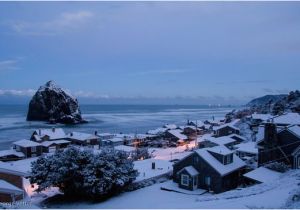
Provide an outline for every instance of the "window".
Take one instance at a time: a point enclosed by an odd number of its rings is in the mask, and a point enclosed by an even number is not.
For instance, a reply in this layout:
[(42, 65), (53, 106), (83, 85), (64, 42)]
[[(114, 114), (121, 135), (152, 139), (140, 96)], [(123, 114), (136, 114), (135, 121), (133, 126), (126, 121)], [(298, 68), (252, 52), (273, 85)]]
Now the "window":
[(198, 160), (198, 156), (194, 156), (194, 163), (198, 163), (199, 159)]
[(232, 155), (227, 155), (223, 157), (223, 163), (224, 165), (232, 163)]
[(208, 186), (212, 185), (211, 184), (211, 177), (207, 176), (205, 178), (205, 184)]
[(36, 147), (31, 147), (31, 152), (36, 152)]
[(189, 176), (184, 174), (182, 174), (181, 177), (181, 184), (185, 186), (189, 186)]

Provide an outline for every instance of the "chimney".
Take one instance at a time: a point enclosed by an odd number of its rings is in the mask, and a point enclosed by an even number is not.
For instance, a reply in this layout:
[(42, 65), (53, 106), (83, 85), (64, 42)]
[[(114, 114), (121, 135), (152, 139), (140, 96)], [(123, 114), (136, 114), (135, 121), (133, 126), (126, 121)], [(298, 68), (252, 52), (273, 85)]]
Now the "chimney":
[(155, 162), (152, 162), (152, 169), (155, 170)]
[(55, 132), (55, 127), (53, 127), (52, 130), (52, 132)]
[(276, 125), (273, 123), (266, 123), (265, 125), (264, 140), (267, 146), (272, 147), (276, 146), (277, 142), (277, 132)]
[(96, 135), (97, 137), (98, 132), (96, 131), (95, 130), (94, 135)]
[(72, 133), (71, 131), (70, 136), (73, 136), (73, 132)]
[(39, 129), (38, 135), (41, 136), (41, 129)]

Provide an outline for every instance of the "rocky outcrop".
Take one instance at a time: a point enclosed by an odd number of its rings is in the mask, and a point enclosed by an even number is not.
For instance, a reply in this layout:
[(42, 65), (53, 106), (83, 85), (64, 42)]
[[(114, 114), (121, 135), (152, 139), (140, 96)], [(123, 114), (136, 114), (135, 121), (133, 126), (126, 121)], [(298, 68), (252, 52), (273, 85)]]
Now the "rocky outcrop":
[(47, 121), (51, 123), (55, 123), (72, 124), (82, 123), (87, 122), (82, 119), (81, 112), (78, 103), (77, 99), (70, 94), (66, 91), (56, 85), (53, 81), (48, 81), (45, 85), (40, 87), (31, 100), (29, 104), (29, 108), (27, 116), (27, 121)]

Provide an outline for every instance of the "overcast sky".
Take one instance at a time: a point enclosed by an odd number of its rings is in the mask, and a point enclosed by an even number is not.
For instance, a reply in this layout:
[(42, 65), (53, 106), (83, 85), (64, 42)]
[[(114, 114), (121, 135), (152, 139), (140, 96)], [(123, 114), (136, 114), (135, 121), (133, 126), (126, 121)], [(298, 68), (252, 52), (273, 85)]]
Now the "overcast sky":
[(286, 93), (299, 88), (300, 74), (300, 2), (137, 2), (0, 2), (0, 103), (10, 97), (31, 96), (38, 87), (49, 80), (53, 80), (83, 100), (106, 101), (121, 99), (123, 103), (135, 101), (143, 101), (149, 103), (156, 103), (203, 104), (211, 103), (230, 104), (243, 103), (255, 97), (270, 94)]

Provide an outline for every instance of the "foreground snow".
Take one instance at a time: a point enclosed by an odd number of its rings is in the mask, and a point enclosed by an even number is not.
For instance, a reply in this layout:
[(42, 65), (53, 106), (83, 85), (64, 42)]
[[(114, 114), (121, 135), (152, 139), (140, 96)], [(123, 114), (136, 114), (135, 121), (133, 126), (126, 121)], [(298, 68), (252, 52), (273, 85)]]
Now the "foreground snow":
[(161, 187), (166, 185), (166, 183), (160, 183), (138, 190), (121, 194), (101, 203), (84, 203), (82, 202), (66, 204), (55, 204), (50, 207), (55, 208), (112, 208), (116, 209), (121, 208), (196, 208), (287, 208), (291, 207), (298, 208), (300, 207), (300, 203), (295, 202), (291, 202), (291, 198), (294, 197), (294, 194), (299, 192), (300, 176), (300, 170), (294, 170), (284, 174), (278, 179), (265, 184), (259, 184), (246, 188), (238, 189), (215, 195), (208, 193), (201, 195), (188, 195), (180, 193), (166, 191), (160, 190)]

